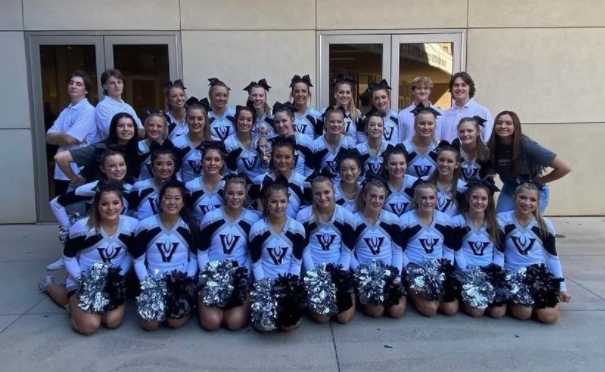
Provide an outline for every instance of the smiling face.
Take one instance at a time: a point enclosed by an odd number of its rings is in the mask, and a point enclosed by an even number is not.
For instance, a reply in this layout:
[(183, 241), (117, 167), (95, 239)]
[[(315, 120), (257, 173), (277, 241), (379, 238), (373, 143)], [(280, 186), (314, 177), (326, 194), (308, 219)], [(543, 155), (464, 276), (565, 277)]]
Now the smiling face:
[(133, 138), (135, 134), (135, 124), (131, 119), (126, 117), (121, 117), (118, 121), (116, 128), (117, 137), (119, 141), (126, 142)]
[(173, 110), (179, 109), (183, 109), (185, 105), (185, 103), (187, 99), (185, 92), (182, 88), (177, 86), (174, 86), (169, 90), (168, 95), (168, 100), (170, 105)]
[(373, 185), (369, 185), (366, 190), (362, 196), (364, 203), (365, 203), (364, 212), (380, 213), (384, 205), (386, 197), (386, 190), (384, 187), (380, 187)]
[(156, 157), (152, 164), (152, 172), (157, 179), (163, 180), (167, 180), (171, 178), (174, 173), (175, 169), (175, 162), (172, 156), (168, 154), (161, 154)]
[(374, 107), (380, 111), (385, 112), (389, 110), (389, 99), (390, 101), (389, 95), (386, 89), (378, 89), (372, 92), (372, 100)]
[(326, 118), (325, 127), (327, 132), (333, 134), (342, 134), (344, 129), (344, 116), (341, 112), (335, 111), (328, 114)]
[(292, 118), (287, 111), (280, 111), (275, 114), (274, 119), (274, 125), (277, 132), (282, 135), (288, 136), (294, 134), (293, 123)]
[(405, 175), (406, 170), (407, 172), (407, 164), (404, 154), (391, 154), (387, 159), (386, 164), (386, 168), (390, 178), (393, 179), (402, 179)]
[(483, 214), (486, 210), (489, 204), (490, 196), (485, 188), (481, 187), (474, 189), (468, 197), (469, 211), (471, 211), (479, 214)]
[(461, 77), (457, 77), (454, 81), (451, 89), (454, 100), (459, 101), (468, 101), (470, 98), (470, 87)]
[(454, 174), (455, 170), (460, 167), (460, 163), (457, 158), (458, 156), (455, 152), (448, 150), (443, 150), (439, 152), (437, 166), (438, 171), (440, 175), (446, 176), (450, 176)]
[(539, 192), (540, 191), (522, 188), (516, 193), (514, 200), (515, 206), (515, 210), (522, 215), (529, 215), (534, 213), (537, 209), (539, 205)]
[(435, 190), (431, 187), (424, 187), (418, 186), (414, 194), (414, 200), (418, 211), (429, 213), (433, 213), (435, 209), (437, 202), (437, 196)]
[(350, 84), (346, 83), (341, 83), (335, 86), (334, 97), (335, 97), (338, 105), (342, 107), (347, 108), (349, 104), (352, 100), (352, 88)]
[(224, 161), (219, 150), (215, 149), (210, 149), (205, 151), (203, 156), (202, 163), (202, 167), (205, 175), (212, 176), (216, 175), (220, 175), (224, 165)]
[(227, 87), (221, 86), (214, 86), (211, 91), (210, 100), (212, 104), (215, 109), (223, 109), (227, 107), (229, 98), (229, 91)]
[(265, 104), (267, 100), (265, 88), (259, 86), (251, 88), (251, 90), (249, 95), (249, 99), (253, 102), (255, 109), (259, 110), (263, 109)]
[(294, 167), (294, 156), (293, 149), (288, 146), (279, 146), (274, 148), (272, 159), (274, 169), (282, 174), (286, 174), (291, 171)]
[(228, 184), (227, 188), (225, 190), (225, 204), (230, 208), (236, 210), (240, 210), (243, 208), (246, 197), (246, 189), (245, 184), (238, 182), (233, 182)]
[(384, 131), (384, 119), (380, 117), (376, 116), (372, 116), (368, 119), (366, 131), (369, 139), (382, 139)]
[(501, 137), (509, 137), (513, 136), (514, 132), (514, 124), (513, 119), (510, 115), (506, 114), (501, 114), (496, 120), (494, 125), (494, 129), (497, 135)]
[(288, 204), (288, 196), (285, 190), (278, 190), (270, 193), (267, 198), (266, 203), (266, 207), (269, 215), (274, 217), (281, 218), (286, 216), (286, 211)]
[(436, 120), (434, 115), (429, 113), (422, 113), (417, 115), (415, 119), (415, 135), (421, 138), (433, 138), (435, 133), (435, 124)]
[(237, 118), (237, 131), (239, 132), (246, 133), (250, 132), (254, 122), (253, 115), (250, 111), (246, 110), (241, 110), (238, 115)]
[(416, 86), (412, 92), (415, 101), (418, 102), (425, 102), (429, 101), (429, 97), (431, 93), (431, 89), (429, 85), (423, 84), (418, 84), (420, 85)]
[(346, 159), (341, 161), (339, 170), (343, 183), (351, 185), (357, 183), (361, 173), (361, 169), (357, 161), (350, 159)]
[(295, 105), (303, 106), (306, 105), (309, 99), (309, 88), (306, 83), (302, 82), (297, 82), (294, 86), (292, 90), (292, 94)]
[(117, 192), (111, 191), (105, 192), (100, 196), (98, 207), (98, 214), (100, 221), (105, 222), (110, 222), (114, 221), (119, 220), (121, 214), (123, 209), (122, 199)]
[(198, 134), (203, 133), (206, 123), (205, 113), (203, 109), (192, 108), (188, 110), (187, 117), (187, 122), (190, 133)]
[(164, 138), (167, 129), (165, 125), (165, 120), (158, 115), (154, 115), (147, 120), (145, 124), (145, 128), (146, 136), (150, 139), (156, 141), (160, 141)]
[(69, 95), (72, 100), (76, 100), (78, 101), (86, 97), (89, 92), (86, 89), (84, 81), (82, 77), (78, 76), (73, 76), (69, 81), (67, 86)]
[(332, 183), (326, 180), (327, 181), (317, 182), (313, 184), (313, 196), (316, 206), (322, 210), (326, 209), (333, 205), (334, 201), (334, 189)]
[(119, 182), (123, 180), (126, 174), (127, 169), (125, 161), (123, 156), (119, 154), (111, 155), (106, 157), (103, 164), (101, 166), (101, 170), (106, 176), (109, 181), (117, 181)]
[(476, 127), (475, 122), (468, 121), (461, 123), (458, 127), (458, 134), (460, 142), (463, 146), (470, 145), (476, 143), (479, 134)]
[(117, 99), (121, 97), (123, 90), (124, 84), (122, 80), (114, 76), (110, 76), (107, 80), (105, 84), (103, 84), (103, 88), (107, 91), (108, 95), (112, 97)]
[(178, 215), (183, 207), (184, 201), (182, 192), (183, 191), (179, 188), (168, 187), (165, 191), (160, 201), (160, 205), (162, 212), (168, 215)]

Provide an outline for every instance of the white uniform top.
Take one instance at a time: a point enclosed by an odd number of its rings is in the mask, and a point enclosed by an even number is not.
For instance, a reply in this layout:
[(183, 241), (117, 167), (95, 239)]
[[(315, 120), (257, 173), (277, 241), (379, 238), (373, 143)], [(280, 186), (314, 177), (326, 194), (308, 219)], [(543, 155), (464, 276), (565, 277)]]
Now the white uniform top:
[(485, 120), (484, 126), (481, 126), (481, 138), (486, 144), (491, 135), (493, 128), (493, 118), (489, 110), (475, 101), (474, 99), (470, 99), (461, 109), (454, 105), (444, 113), (444, 125), (441, 134), (441, 139), (446, 140), (451, 143), (454, 139), (458, 138), (457, 126), (462, 118), (467, 117), (479, 116)]
[(342, 189), (340, 182), (335, 182), (334, 186), (335, 190), (334, 200), (336, 204), (341, 206), (352, 213), (357, 212), (357, 208), (356, 201), (361, 191), (361, 186), (358, 186), (357, 191), (353, 198), (349, 199), (346, 194)]
[[(339, 174), (335, 158), (341, 148), (350, 149), (355, 147), (355, 140), (348, 136), (342, 135), (340, 137), (338, 145), (333, 149), (329, 146), (325, 138), (325, 135), (316, 138), (313, 142), (313, 149), (316, 159), (316, 169), (320, 169), (326, 166), (328, 166), (330, 170), (333, 174)], [(340, 175), (336, 178), (339, 179)]]
[(452, 222), (450, 217), (445, 214), (434, 210), (433, 219), (430, 225), (426, 226), (419, 220), (415, 211), (411, 211), (404, 214), (400, 217), (400, 223), (402, 230), (402, 244), (404, 247), (404, 252), (403, 263), (406, 268), (409, 263), (419, 264), (431, 259), (436, 258), (438, 259), (445, 258), (454, 263), (454, 252), (453, 248), (455, 244), (454, 240)]
[(219, 141), (225, 141), (227, 137), (235, 133), (236, 129), (235, 116), (235, 109), (231, 108), (227, 108), (223, 116), (218, 116), (215, 112), (211, 111), (208, 114), (210, 129), (212, 140)]
[[(483, 267), (487, 266), (493, 263), (501, 267), (504, 265), (504, 250), (502, 245), (504, 236), (501, 231), (499, 234), (500, 240), (499, 244), (495, 244), (492, 240), (487, 230), (487, 223), (478, 229), (467, 219), (465, 215), (461, 214), (452, 218), (452, 222), (454, 231), (455, 246), (451, 247), (456, 251), (461, 250), (463, 258), (463, 260), (456, 254), (457, 265), (462, 268), (478, 266)], [(494, 227), (499, 229), (499, 226)]]
[(141, 220), (154, 215), (160, 212), (159, 193), (161, 188), (156, 185), (153, 178), (136, 182), (132, 187), (128, 195), (128, 205), (132, 212), (132, 216), (140, 220)]
[[(84, 147), (96, 141), (97, 131), (95, 120), (95, 109), (86, 98), (85, 98), (75, 105), (69, 104), (61, 113), (47, 133), (65, 133), (76, 139), (79, 143), (69, 146), (60, 146), (57, 153), (80, 147)], [(69, 180), (55, 163), (54, 175), (54, 179), (59, 180)], [(71, 163), (71, 168), (75, 174), (79, 174), (79, 168), (75, 163)]]
[(186, 123), (186, 117), (180, 122), (173, 116), (171, 112), (165, 112), (164, 115), (168, 124), (168, 139), (173, 140), (177, 137), (188, 133), (189, 129)]
[(421, 153), (415, 146), (411, 140), (407, 140), (402, 143), (408, 153), (408, 162), (406, 174), (414, 176), (414, 177), (427, 179), (435, 171), (437, 166), (436, 161), (438, 155), (436, 151), (437, 144), (431, 143), (425, 153)]
[(401, 274), (402, 266), (402, 256), (401, 233), (397, 216), (389, 212), (382, 210), (377, 220), (374, 225), (367, 221), (361, 212), (354, 213), (354, 225), (355, 229), (354, 238), (355, 244), (353, 254), (351, 261), (351, 268), (355, 270), (359, 264), (368, 264), (373, 260), (381, 261), (398, 269)]
[(356, 147), (360, 154), (360, 159), (362, 162), (364, 172), (370, 171), (377, 174), (379, 173), (381, 168), (384, 161), (384, 155), (387, 150), (392, 147), (392, 144), (384, 140), (383, 140), (380, 145), (378, 153), (374, 154), (371, 149), (367, 141), (359, 144)]
[(460, 205), (464, 200), (467, 187), (466, 182), (460, 179), (459, 179), (456, 186), (456, 198), (452, 198), (452, 192), (453, 185), (450, 185), (448, 188), (444, 189), (438, 184), (436, 187), (438, 192), (437, 195), (437, 204), (436, 209), (441, 212), (446, 214), (451, 217), (459, 214), (458, 210)]
[(136, 124), (139, 128), (143, 128), (143, 126), (135, 111), (130, 105), (123, 101), (116, 101), (108, 95), (106, 95), (103, 100), (98, 103), (95, 109), (95, 115), (97, 130), (97, 142), (106, 139), (109, 135), (110, 124), (113, 117), (115, 115), (122, 112), (128, 113), (134, 117)]
[(400, 189), (396, 190), (394, 186), (389, 182), (387, 184), (388, 194), (384, 204), (383, 209), (393, 213), (399, 217), (400, 217), (406, 212), (410, 211), (413, 207), (413, 192), (414, 194), (413, 185), (419, 179), (409, 175), (404, 175), (403, 183)]
[[(412, 138), (415, 133), (415, 127), (414, 123), (415, 117), (413, 112), (417, 106), (413, 103), (400, 111), (398, 115), (399, 133), (399, 141), (403, 142)], [(438, 141), (442, 139), (442, 132), (444, 124), (444, 112), (440, 108), (436, 106), (431, 103), (430, 107), (440, 113), (441, 115), (437, 116), (436, 120), (435, 135)]]
[(224, 195), (224, 181), (221, 180), (217, 185), (214, 190), (209, 190), (204, 183), (202, 177), (200, 177), (187, 182), (185, 185), (191, 196), (191, 211), (194, 218), (199, 222), (201, 222), (205, 215), (210, 211), (221, 208), (224, 204), (223, 193)]
[(318, 111), (311, 108), (308, 108), (303, 114), (295, 113), (294, 118), (294, 122), (295, 132), (305, 135), (311, 140), (323, 134), (323, 122), (322, 115)]

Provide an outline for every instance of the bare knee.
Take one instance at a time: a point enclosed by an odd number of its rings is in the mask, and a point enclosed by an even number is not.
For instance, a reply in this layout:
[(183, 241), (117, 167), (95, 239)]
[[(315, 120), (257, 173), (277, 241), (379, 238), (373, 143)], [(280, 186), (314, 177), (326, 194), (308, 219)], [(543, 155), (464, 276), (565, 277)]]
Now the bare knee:
[(422, 298), (421, 299), (418, 295), (415, 300), (414, 305), (418, 312), (427, 317), (432, 317), (436, 315), (438, 307), (439, 307), (439, 303), (435, 301), (429, 301)]
[(312, 319), (316, 322), (320, 324), (325, 324), (329, 322), (330, 321), (330, 317), (328, 316), (322, 315), (312, 311), (310, 311), (309, 314)]
[(82, 319), (76, 320), (72, 318), (72, 327), (79, 333), (85, 335), (92, 335), (97, 331), (100, 326), (100, 319), (93, 317), (87, 317)]
[(144, 320), (142, 319), (140, 323), (142, 328), (147, 331), (152, 331), (156, 330), (159, 326), (159, 322), (155, 321)]
[(530, 319), (530, 318), (532, 314), (532, 310), (531, 308), (519, 305), (513, 305), (511, 308), (511, 315), (515, 318), (521, 320), (525, 320)]
[(559, 311), (556, 309), (552, 308), (549, 308), (545, 309), (541, 309), (537, 311), (536, 310), (538, 320), (543, 323), (548, 324), (556, 323), (559, 317)]
[(502, 305), (502, 306), (489, 307), (487, 310), (489, 316), (495, 319), (501, 319), (506, 313), (506, 305)]
[(362, 305), (362, 309), (363, 313), (371, 317), (378, 317), (382, 316), (384, 312), (384, 308), (383, 306), (375, 305), (371, 305), (367, 304), (369, 305)]
[(406, 298), (404, 297), (400, 299), (399, 303), (395, 305), (388, 308), (387, 313), (390, 317), (395, 318), (400, 318), (404, 313), (406, 306)]
[(451, 316), (455, 315), (458, 311), (458, 301), (455, 301), (451, 302), (444, 302), (440, 303), (438, 308), (441, 313), (447, 316)]
[(179, 328), (183, 326), (188, 322), (189, 318), (189, 316), (187, 316), (185, 317), (180, 319), (170, 318), (167, 319), (167, 325), (171, 328), (175, 328), (173, 329)]
[(241, 316), (233, 314), (225, 317), (225, 324), (226, 328), (232, 331), (240, 330), (240, 329), (244, 328), (247, 324), (247, 319), (245, 316)]
[(336, 315), (336, 320), (338, 323), (345, 324), (349, 322), (353, 319), (355, 312), (355, 307), (351, 307), (350, 309), (340, 313)]
[(300, 327), (301, 321), (300, 319), (297, 323), (291, 326), (285, 327), (280, 327), (281, 330), (285, 332), (291, 332), (295, 330)]
[(483, 316), (485, 312), (485, 309), (482, 309), (470, 306), (470, 305), (464, 302), (462, 304), (462, 308), (464, 312), (472, 317), (478, 318)]

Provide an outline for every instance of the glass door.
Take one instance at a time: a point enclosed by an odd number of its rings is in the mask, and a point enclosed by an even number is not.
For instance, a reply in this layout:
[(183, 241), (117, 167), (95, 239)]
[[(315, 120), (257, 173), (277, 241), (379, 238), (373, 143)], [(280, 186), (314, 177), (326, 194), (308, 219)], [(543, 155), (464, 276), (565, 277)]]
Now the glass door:
[(392, 35), (392, 63), (390, 80), (392, 89), (391, 103), (392, 107), (404, 108), (410, 105), (413, 101), (410, 85), (414, 78), (420, 76), (430, 77), (434, 84), (431, 94), (431, 102), (437, 106), (445, 110), (451, 107), (452, 101), (448, 86), (451, 75), (455, 72), (461, 71), (462, 65), (462, 33), (453, 33), (449, 34), (416, 34)]
[(37, 193), (36, 198), (39, 221), (53, 221), (54, 217), (48, 205), (49, 200), (55, 197), (54, 182), (54, 157), (59, 146), (46, 145), (45, 138), (47, 130), (51, 127), (61, 111), (69, 105), (70, 101), (67, 92), (67, 78), (72, 71), (82, 70), (88, 73), (93, 83), (93, 88), (87, 98), (95, 106), (101, 96), (99, 79), (105, 65), (103, 58), (103, 36), (29, 36), (30, 66), (34, 124), (32, 125), (34, 141), (35, 176)]
[(332, 78), (339, 74), (348, 75), (357, 81), (353, 93), (356, 106), (363, 112), (368, 111), (370, 102), (362, 94), (373, 81), (377, 82), (384, 78), (388, 79), (390, 75), (390, 62), (391, 56), (390, 35), (320, 35), (320, 41), (321, 45), (320, 56), (321, 61), (320, 68), (321, 89), (319, 93), (319, 108), (328, 106), (334, 103), (333, 94), (333, 88), (330, 83)]

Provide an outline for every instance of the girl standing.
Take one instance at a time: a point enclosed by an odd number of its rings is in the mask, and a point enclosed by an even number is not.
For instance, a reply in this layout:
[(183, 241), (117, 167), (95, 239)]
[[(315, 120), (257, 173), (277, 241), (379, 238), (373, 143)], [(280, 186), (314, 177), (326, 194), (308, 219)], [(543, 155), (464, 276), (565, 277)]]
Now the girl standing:
[(192, 204), (190, 207), (192, 216), (200, 223), (206, 214), (210, 211), (221, 208), (224, 204), (223, 195), (224, 190), (223, 173), (225, 166), (225, 148), (223, 143), (218, 141), (205, 141), (200, 145), (202, 156), (202, 175), (186, 183), (185, 186), (190, 193)]
[(186, 183), (200, 176), (202, 172), (202, 163), (200, 146), (202, 142), (211, 140), (210, 129), (208, 122), (207, 109), (201, 104), (195, 103), (187, 107), (187, 121), (188, 131), (186, 134), (176, 137), (173, 142), (178, 158), (181, 160), (180, 165), (181, 177), (182, 181)]
[(173, 140), (179, 136), (186, 134), (188, 130), (188, 127), (186, 123), (186, 111), (185, 107), (187, 100), (187, 98), (182, 80), (179, 79), (173, 82), (169, 81), (165, 87), (167, 107), (167, 111), (164, 115), (168, 124), (168, 139)]
[(450, 146), (443, 141), (438, 148), (437, 165), (437, 171), (432, 174), (429, 178), (429, 182), (435, 185), (438, 191), (437, 210), (452, 217), (458, 214), (458, 209), (464, 202), (464, 193), (467, 187), (465, 182), (460, 179), (460, 165), (461, 161), (459, 152), (454, 148)]
[(294, 138), (296, 151), (295, 154), (295, 170), (299, 173), (305, 176), (309, 176), (313, 171), (313, 137), (294, 130), (294, 122), (296, 108), (292, 104), (288, 102), (284, 104), (276, 102), (273, 107), (274, 124), (277, 134), (286, 137), (292, 136)]
[[(357, 129), (362, 118), (362, 114), (355, 106), (353, 99), (353, 89), (356, 82), (355, 80), (342, 74), (340, 74), (331, 80), (334, 87), (334, 97), (336, 101), (335, 108), (341, 109), (344, 114), (344, 134), (352, 140), (354, 144), (357, 143)], [(323, 111), (324, 118), (327, 118), (328, 108)]]
[(387, 151), (384, 157), (384, 161), (382, 171), (387, 180), (388, 194), (384, 205), (384, 209), (400, 217), (406, 212), (410, 211), (413, 207), (413, 192), (414, 186), (419, 178), (406, 174), (407, 166), (407, 152), (402, 144), (398, 144)]
[(217, 78), (209, 78), (209, 85), (210, 87), (208, 93), (210, 108), (208, 113), (209, 123), (212, 139), (216, 141), (225, 141), (227, 137), (235, 133), (236, 129), (235, 120), (235, 109), (228, 107), (230, 88), (223, 82)]
[(460, 120), (458, 127), (458, 137), (452, 142), (452, 146), (459, 150), (461, 157), (461, 164), (460, 169), (462, 178), (466, 183), (473, 179), (483, 179), (490, 173), (488, 150), (480, 136), (480, 128), (485, 119), (478, 117), (467, 117)]
[(297, 133), (305, 135), (312, 140), (322, 135), (323, 133), (323, 123), (321, 114), (307, 105), (312, 96), (310, 88), (313, 87), (309, 75), (305, 75), (301, 77), (298, 75), (294, 75), (289, 86), (291, 88), (290, 97), (295, 108), (294, 115), (294, 124)]
[(335, 158), (341, 148), (348, 149), (355, 147), (355, 141), (350, 137), (345, 134), (345, 120), (346, 114), (342, 108), (328, 107), (324, 114), (324, 122), (326, 133), (314, 140), (313, 144), (314, 158), (314, 170), (320, 170), (327, 166), (333, 174), (338, 174), (337, 166)]
[(407, 174), (419, 178), (425, 178), (430, 176), (436, 169), (436, 154), (437, 142), (435, 134), (435, 127), (437, 114), (429, 108), (422, 108), (416, 112), (414, 123), (415, 132), (411, 139), (402, 142), (408, 154), (408, 161)]

